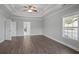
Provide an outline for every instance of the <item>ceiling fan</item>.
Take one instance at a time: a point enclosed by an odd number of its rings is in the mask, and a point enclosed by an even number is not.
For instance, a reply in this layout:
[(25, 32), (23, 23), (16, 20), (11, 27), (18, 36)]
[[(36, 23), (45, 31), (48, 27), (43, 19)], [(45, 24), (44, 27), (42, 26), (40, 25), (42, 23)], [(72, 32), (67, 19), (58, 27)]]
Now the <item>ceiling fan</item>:
[(32, 4), (29, 4), (24, 6), (24, 11), (31, 12), (38, 12), (37, 6)]

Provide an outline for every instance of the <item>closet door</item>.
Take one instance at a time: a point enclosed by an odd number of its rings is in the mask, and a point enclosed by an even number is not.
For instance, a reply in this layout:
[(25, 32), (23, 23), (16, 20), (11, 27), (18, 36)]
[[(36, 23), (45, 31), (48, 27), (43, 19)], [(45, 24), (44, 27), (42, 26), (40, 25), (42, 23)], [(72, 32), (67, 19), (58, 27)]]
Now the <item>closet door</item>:
[(28, 22), (24, 22), (24, 29), (23, 33), (24, 31), (24, 36), (29, 35), (30, 35), (30, 30), (31, 32), (30, 25), (32, 23)]
[(4, 20), (5, 20), (1, 15), (0, 18), (0, 42), (4, 41), (5, 40), (5, 36), (4, 27)]
[(12, 25), (10, 27), (11, 31), (11, 37), (17, 36), (16, 35), (16, 22), (12, 21), (10, 24)]
[(6, 35), (6, 40), (11, 40), (11, 27), (10, 29), (11, 25), (11, 21), (9, 20), (8, 20), (5, 22), (6, 26), (5, 24), (6, 30), (5, 29)]

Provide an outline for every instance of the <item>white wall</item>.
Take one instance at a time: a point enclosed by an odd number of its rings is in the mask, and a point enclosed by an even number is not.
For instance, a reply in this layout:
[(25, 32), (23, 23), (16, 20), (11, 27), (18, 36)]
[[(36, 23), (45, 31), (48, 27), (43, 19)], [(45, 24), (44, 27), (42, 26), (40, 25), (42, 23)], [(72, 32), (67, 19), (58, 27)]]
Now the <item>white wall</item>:
[[(9, 12), (6, 10), (6, 8), (3, 6), (3, 4), (0, 4), (0, 42), (2, 42), (7, 39), (6, 38), (10, 37), (7, 34), (9, 34), (8, 29), (10, 24), (8, 25), (8, 24), (6, 25), (6, 22), (11, 19), (9, 18), (10, 15)], [(6, 34), (7, 31), (7, 34)], [(6, 29), (7, 28), (7, 30)], [(7, 26), (7, 27), (6, 27)]]
[(31, 34), (34, 35), (41, 35), (42, 33), (42, 21), (33, 21), (35, 22), (31, 22)]
[(79, 5), (66, 9), (62, 10), (63, 9), (62, 7), (61, 12), (59, 9), (58, 13), (56, 10), (56, 13), (52, 14), (54, 13), (50, 12), (52, 13), (44, 17), (43, 23), (44, 21), (43, 27), (43, 31), (44, 35), (52, 39), (62, 43), (63, 44), (64, 44), (78, 51), (79, 51), (79, 39), (78, 41), (74, 40), (69, 40), (62, 37), (62, 19), (64, 15), (67, 15), (72, 13), (75, 12), (79, 11)]
[(23, 22), (19, 21), (17, 22), (16, 23), (16, 36), (23, 36)]
[(23, 36), (24, 35), (23, 30), (23, 22), (31, 22), (31, 33), (29, 34), (34, 35), (42, 35), (42, 20), (39, 18), (13, 18), (13, 21), (17, 22), (16, 23), (16, 30), (17, 36)]
[(12, 36), (16, 36), (16, 22), (12, 21), (10, 23), (11, 35)]
[(4, 41), (4, 35), (5, 37), (4, 32), (4, 23), (5, 19), (0, 15), (0, 42)]
[(5, 33), (5, 40), (11, 40), (11, 23), (10, 25), (11, 21), (11, 20), (4, 18), (6, 19), (5, 22), (4, 29), (5, 27), (4, 31), (5, 31), (4, 35)]
[(10, 22), (8, 21), (12, 21), (8, 19), (2, 15), (0, 15), (0, 42), (1, 42), (8, 39), (9, 41), (11, 39), (10, 28)]

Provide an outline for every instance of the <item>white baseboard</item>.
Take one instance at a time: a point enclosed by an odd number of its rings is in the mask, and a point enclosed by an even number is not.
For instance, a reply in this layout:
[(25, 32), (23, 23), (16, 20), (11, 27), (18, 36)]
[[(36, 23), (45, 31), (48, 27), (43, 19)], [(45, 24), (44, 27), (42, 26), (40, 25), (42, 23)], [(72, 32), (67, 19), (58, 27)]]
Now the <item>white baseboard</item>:
[(79, 53), (79, 48), (77, 48), (71, 45), (67, 44), (64, 42), (62, 42), (51, 37), (47, 35), (43, 35), (49, 38), (62, 44), (73, 49), (74, 50), (78, 51)]
[(1, 43), (5, 40), (0, 40), (0, 44)]
[[(29, 34), (31, 35), (26, 35), (26, 36), (37, 35), (44, 35), (42, 34)], [(23, 36), (25, 35), (15, 35), (18, 36)]]
[(41, 34), (30, 34), (33, 35), (43, 35)]

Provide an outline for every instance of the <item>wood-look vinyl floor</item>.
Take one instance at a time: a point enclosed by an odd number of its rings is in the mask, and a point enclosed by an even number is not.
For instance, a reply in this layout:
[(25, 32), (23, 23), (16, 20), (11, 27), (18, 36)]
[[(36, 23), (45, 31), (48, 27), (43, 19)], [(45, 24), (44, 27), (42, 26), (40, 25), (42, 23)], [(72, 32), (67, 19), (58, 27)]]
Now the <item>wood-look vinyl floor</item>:
[(13, 37), (12, 40), (5, 40), (4, 42), (0, 43), (0, 53), (3, 54), (78, 54), (79, 52), (76, 51), (61, 44), (57, 42), (46, 37), (42, 35), (37, 35), (35, 36), (28, 36), (24, 37), (22, 36), (18, 37), (20, 36), (16, 37)]

